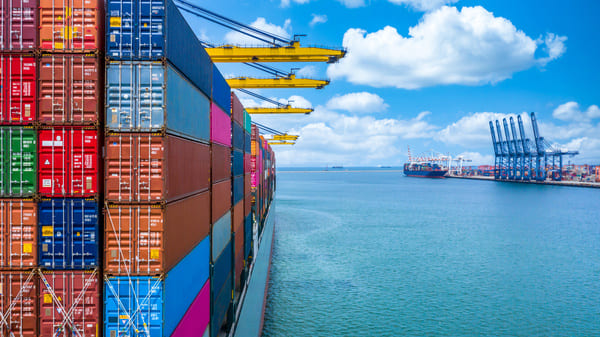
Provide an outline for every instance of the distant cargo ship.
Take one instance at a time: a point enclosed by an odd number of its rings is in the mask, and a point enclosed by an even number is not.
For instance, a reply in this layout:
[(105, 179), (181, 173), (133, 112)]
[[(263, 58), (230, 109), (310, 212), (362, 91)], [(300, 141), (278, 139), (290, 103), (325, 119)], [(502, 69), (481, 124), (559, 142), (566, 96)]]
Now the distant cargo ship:
[(408, 148), (408, 152), (409, 162), (404, 164), (404, 175), (411, 177), (438, 178), (445, 178), (448, 172), (448, 167), (441, 164), (448, 161), (449, 157), (442, 155), (421, 156), (414, 158), (411, 155), (410, 148)]

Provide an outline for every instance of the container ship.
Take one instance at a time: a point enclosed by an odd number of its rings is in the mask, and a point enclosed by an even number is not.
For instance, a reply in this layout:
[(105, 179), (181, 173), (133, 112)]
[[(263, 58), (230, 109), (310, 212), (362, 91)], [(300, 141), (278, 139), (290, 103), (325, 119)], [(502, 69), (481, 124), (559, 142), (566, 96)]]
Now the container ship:
[(448, 166), (444, 166), (443, 163), (447, 163), (450, 159), (448, 157), (441, 155), (436, 155), (434, 154), (415, 157), (411, 156), (410, 147), (408, 153), (409, 162), (404, 164), (403, 170), (405, 175), (411, 177), (434, 178), (445, 178), (448, 173)]
[(151, 6), (139, 6), (125, 0), (81, 0), (15, 1), (1, 0), (0, 82), (0, 298), (3, 311), (0, 334), (26, 337), (67, 335), (88, 336), (260, 336), (274, 231), (275, 154), (172, 1), (153, 1)]

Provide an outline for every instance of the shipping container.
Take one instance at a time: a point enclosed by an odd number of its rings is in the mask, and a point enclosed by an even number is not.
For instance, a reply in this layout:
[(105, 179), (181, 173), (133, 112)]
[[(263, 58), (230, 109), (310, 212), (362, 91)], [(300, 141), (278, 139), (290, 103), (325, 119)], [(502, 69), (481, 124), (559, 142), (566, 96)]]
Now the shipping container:
[(212, 154), (211, 164), (212, 174), (212, 182), (215, 183), (222, 181), (226, 179), (231, 179), (231, 148), (229, 147), (216, 144), (211, 144)]
[(249, 196), (247, 195), (251, 194), (251, 176), (250, 174), (246, 174), (245, 176), (244, 174), (244, 196)]
[(111, 275), (125, 275), (129, 274), (148, 275), (158, 275), (169, 271), (200, 242), (209, 235), (210, 227), (210, 192), (203, 193), (163, 205), (157, 204), (110, 204), (105, 213), (104, 273)]
[(244, 149), (245, 153), (250, 154), (251, 152), (251, 138), (250, 134), (246, 133), (245, 132), (244, 138), (245, 136), (244, 145)]
[(244, 209), (244, 205), (243, 200), (239, 202), (233, 207), (232, 220), (232, 228), (234, 231), (240, 228), (240, 227), (243, 228), (244, 218), (245, 218)]
[(2, 323), (0, 326), (0, 331), (3, 336), (38, 337), (38, 332), (37, 325), (38, 321), (37, 298), (37, 281), (34, 271), (27, 272), (9, 271), (0, 271), (0, 302), (2, 313)]
[(229, 272), (222, 286), (216, 289), (213, 284), (212, 297), (211, 304), (212, 302), (210, 329), (211, 327), (211, 336), (219, 336), (219, 333), (223, 325), (227, 326), (228, 325), (226, 320), (229, 309), (232, 303), (233, 285), (233, 273)]
[(231, 180), (227, 180), (212, 185), (212, 223), (214, 223), (219, 219), (231, 209), (231, 188), (232, 190)]
[(186, 313), (171, 336), (172, 337), (179, 337), (202, 336), (209, 333), (210, 313), (210, 279), (204, 285), (199, 293), (196, 297)]
[(47, 271), (41, 274), (39, 282), (39, 315), (40, 336), (79, 336), (100, 337), (100, 315), (102, 308), (100, 296), (101, 286), (98, 271)]
[(225, 113), (222, 109), (213, 102), (211, 104), (211, 142), (219, 144), (226, 146), (231, 147), (232, 142), (231, 129), (231, 120), (229, 115)]
[[(186, 138), (208, 142), (210, 138), (210, 99), (204, 94), (168, 63), (144, 61), (109, 62), (106, 71), (106, 125), (109, 130), (121, 132), (166, 132)], [(202, 67), (194, 63), (194, 67)]]
[(158, 277), (148, 276), (119, 276), (105, 278), (104, 287), (104, 336), (149, 336), (163, 336), (163, 298), (164, 292), (162, 279)]
[(140, 1), (124, 0), (107, 0), (107, 6), (106, 25), (107, 29), (106, 40), (106, 56), (114, 60), (159, 60), (166, 58), (207, 96), (211, 97), (212, 79), (212, 64), (211, 60), (193, 31), (179, 11), (171, 0), (144, 3)]
[[(244, 215), (247, 216), (251, 213), (252, 201), (252, 194), (250, 193), (251, 194), (246, 194), (244, 197)], [(248, 178), (249, 176), (250, 175), (245, 176)]]
[(232, 217), (231, 212), (228, 212), (212, 225), (211, 235), (212, 239), (211, 245), (212, 249), (211, 256), (215, 259), (220, 255), (230, 242), (231, 238), (232, 228)]
[(39, 194), (48, 197), (84, 197), (93, 196), (99, 193), (99, 155), (98, 132), (95, 128), (61, 127), (53, 127), (39, 130), (38, 140)]
[(248, 175), (251, 171), (251, 154), (247, 152), (245, 153), (244, 154), (244, 174)]
[(232, 175), (235, 177), (240, 176), (244, 174), (244, 154), (241, 150), (234, 149), (232, 152)]
[(244, 257), (246, 260), (249, 256), (251, 251), (253, 237), (252, 228), (252, 216), (253, 215), (249, 214), (245, 217), (244, 224)]
[(0, 54), (0, 124), (20, 125), (31, 124), (36, 120), (36, 81), (37, 75), (35, 58), (32, 56)]
[(216, 66), (213, 66), (212, 95), (212, 99), (229, 117), (230, 120), (231, 116), (231, 89), (226, 80)]
[(252, 122), (250, 114), (245, 110), (244, 111), (244, 130), (248, 136), (250, 135), (251, 131), (251, 126)]
[(244, 152), (245, 131), (244, 133), (242, 126), (235, 122), (232, 123), (232, 144), (234, 149), (237, 149)]
[(100, 63), (100, 59), (97, 55), (73, 54), (43, 54), (39, 60), (39, 76), (38, 80), (39, 94), (39, 113), (38, 120), (43, 124), (93, 124), (98, 122), (102, 99), (102, 79), (103, 70)]
[(207, 191), (210, 185), (210, 146), (175, 136), (145, 133), (112, 133), (106, 136), (105, 179), (105, 200), (123, 202), (169, 202)]
[(234, 259), (235, 281), (235, 286), (236, 290), (240, 290), (240, 285), (241, 273), (244, 267), (244, 242), (245, 238), (244, 231), (244, 218), (242, 217), (241, 221), (233, 224), (234, 230)]
[(1, 51), (20, 52), (31, 52), (37, 47), (37, 1), (29, 0), (1, 0), (0, 13), (1, 22), (0, 27), (1, 32), (0, 47)]
[(32, 268), (37, 266), (37, 205), (33, 200), (21, 199), (0, 199), (0, 268), (6, 268), (17, 269)]
[(228, 277), (232, 270), (233, 256), (233, 245), (231, 240), (225, 247), (219, 256), (213, 256), (211, 260), (212, 260), (212, 267), (210, 276), (212, 284), (211, 288), (213, 292), (218, 292), (226, 282)]
[(34, 195), (36, 191), (37, 181), (37, 133), (34, 129), (27, 127), (0, 127), (0, 192), (2, 196), (19, 197), (29, 197)]
[(50, 199), (41, 201), (38, 206), (39, 222), (39, 266), (47, 269), (91, 269), (99, 266), (99, 239), (98, 204), (95, 200), (75, 199)]
[(236, 122), (240, 125), (244, 125), (244, 109), (243, 105), (237, 96), (234, 92), (232, 92), (231, 97), (231, 113), (232, 121)]
[(244, 196), (244, 176), (233, 177), (232, 202), (232, 204), (236, 204), (242, 200), (243, 200)]
[(61, 52), (75, 52), (79, 53), (90, 52), (95, 52), (103, 49), (104, 5), (102, 0), (40, 0), (39, 5), (39, 48), (44, 51)]
[[(236, 253), (235, 258), (235, 291), (239, 293), (241, 290), (242, 280), (242, 276), (245, 266), (245, 259), (244, 257), (243, 244), (241, 249)], [(243, 233), (239, 235), (243, 238), (243, 234)], [(239, 240), (243, 243), (243, 239)]]

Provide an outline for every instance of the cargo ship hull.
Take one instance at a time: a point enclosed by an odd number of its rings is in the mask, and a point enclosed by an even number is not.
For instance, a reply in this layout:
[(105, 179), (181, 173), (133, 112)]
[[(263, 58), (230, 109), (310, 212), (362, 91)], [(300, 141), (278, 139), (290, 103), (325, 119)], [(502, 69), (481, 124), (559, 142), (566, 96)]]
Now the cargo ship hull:
[(404, 170), (404, 174), (409, 177), (431, 178), (445, 178), (447, 171), (444, 170), (440, 171), (414, 171)]

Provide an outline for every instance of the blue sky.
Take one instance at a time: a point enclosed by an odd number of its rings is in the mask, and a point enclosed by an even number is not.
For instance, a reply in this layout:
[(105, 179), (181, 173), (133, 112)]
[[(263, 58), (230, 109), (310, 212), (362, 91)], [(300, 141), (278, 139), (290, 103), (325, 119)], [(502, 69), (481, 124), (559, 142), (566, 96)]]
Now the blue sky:
[[(543, 135), (558, 146), (581, 151), (581, 155), (571, 160), (577, 163), (600, 163), (600, 40), (599, 1), (433, 0), (262, 0), (244, 1), (220, 0), (197, 3), (206, 8), (242, 22), (283, 35), (308, 34), (301, 41), (303, 45), (345, 46), (349, 56), (334, 65), (306, 63), (278, 63), (270, 65), (280, 69), (301, 68), (299, 74), (315, 78), (330, 78), (332, 84), (321, 90), (310, 89), (260, 90), (259, 94), (284, 101), (291, 98), (297, 106), (311, 106), (316, 110), (309, 116), (257, 116), (257, 121), (279, 130), (299, 134), (300, 138), (294, 147), (276, 147), (279, 166), (362, 165), (401, 165), (406, 159), (407, 145), (415, 153), (433, 150), (454, 155), (464, 154), (476, 164), (494, 163), (487, 120), (533, 111), (537, 113)], [(202, 39), (214, 43), (260, 44), (208, 22), (186, 15), (192, 27)], [(246, 66), (219, 64), (219, 68), (225, 76), (242, 75), (267, 76)], [(262, 104), (240, 94), (246, 106)]]

